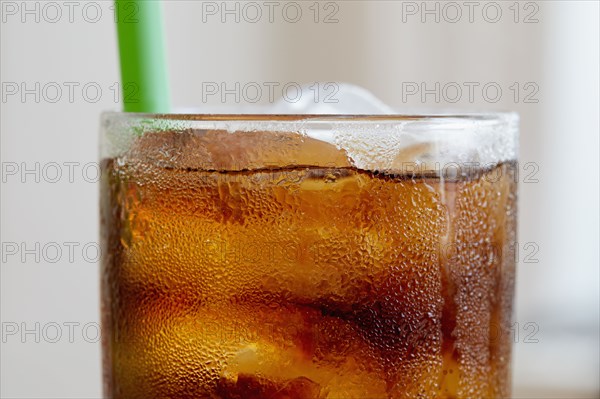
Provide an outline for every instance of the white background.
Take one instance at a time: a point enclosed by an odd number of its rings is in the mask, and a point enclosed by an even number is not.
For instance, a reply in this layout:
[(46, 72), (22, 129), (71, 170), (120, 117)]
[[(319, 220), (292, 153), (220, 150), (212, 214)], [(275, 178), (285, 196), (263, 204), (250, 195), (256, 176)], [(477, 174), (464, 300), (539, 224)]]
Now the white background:
[[(276, 82), (280, 84), (343, 81), (359, 84), (399, 110), (408, 107), (514, 110), (521, 114), (521, 166), (530, 161), (538, 170), (534, 182), (520, 184), (519, 242), (537, 245), (536, 263), (519, 262), (515, 317), (521, 333), (515, 346), (514, 377), (518, 397), (598, 397), (599, 251), (599, 3), (595, 1), (547, 1), (518, 3), (519, 17), (515, 24), (514, 2), (497, 2), (503, 14), (497, 23), (489, 22), (496, 14), (481, 1), (469, 23), (468, 8), (459, 3), (463, 16), (454, 24), (455, 10), (440, 8), (440, 22), (431, 15), (407, 15), (409, 2), (377, 1), (337, 1), (336, 23), (323, 23), (325, 14), (336, 9), (320, 4), (319, 24), (313, 21), (312, 1), (299, 3), (304, 13), (299, 23), (288, 23), (277, 8), (271, 24), (265, 15), (258, 23), (246, 22), (240, 2), (240, 22), (204, 14), (202, 2), (169, 1), (164, 5), (172, 98), (175, 108), (205, 108), (221, 103), (217, 95), (203, 103), (202, 82), (236, 84)], [(96, 169), (82, 166), (97, 161), (99, 114), (104, 110), (120, 110), (111, 87), (119, 80), (115, 30), (109, 1), (77, 2), (71, 23), (66, 5), (57, 1), (63, 16), (55, 23), (56, 9), (44, 8), (44, 3), (2, 1), (1, 46), (1, 80), (3, 85), (0, 120), (2, 172), (1, 213), (1, 318), (2, 324), (0, 397), (5, 398), (97, 398), (101, 396), (100, 348), (94, 337), (99, 316), (98, 267), (93, 249), (98, 237), (98, 186), (93, 182)], [(436, 103), (434, 96), (403, 96), (407, 82), (427, 85), (476, 82), (481, 86), (491, 82), (503, 88), (502, 96), (494, 103), (477, 91), (471, 104), (465, 90), (460, 101), (451, 104), (451, 93)], [(55, 263), (49, 262), (55, 253), (50, 251), (37, 262), (32, 256), (9, 255), (5, 250), (12, 242), (33, 248), (37, 241), (42, 246), (54, 243), (62, 244), (63, 256)], [(46, 91), (36, 103), (34, 96), (9, 95), (7, 89), (15, 84), (33, 88), (37, 81), (42, 86), (54, 82), (63, 87), (63, 94), (54, 104), (55, 91)], [(35, 175), (7, 174), (13, 166), (33, 168), (40, 164), (40, 182), (35, 182)], [(534, 342), (525, 342), (524, 324), (530, 322), (539, 327)], [(538, 89), (535, 103), (524, 102), (528, 82)], [(81, 90), (86, 83), (101, 87), (102, 94), (95, 103), (93, 86), (84, 97)], [(56, 184), (50, 181), (55, 175), (50, 162), (62, 164), (62, 177)], [(78, 243), (71, 263), (64, 242)], [(71, 103), (65, 81), (78, 83)], [(38, 8), (39, 23), (35, 14), (22, 14), (23, 7)], [(72, 183), (63, 162), (74, 162)], [(535, 11), (537, 22), (523, 23), (525, 16)], [(520, 86), (519, 98), (514, 99), (514, 82)], [(69, 325), (73, 325), (73, 342), (69, 342)], [(81, 250), (85, 243), (92, 243), (85, 255)], [(437, 3), (427, 2), (429, 10)]]

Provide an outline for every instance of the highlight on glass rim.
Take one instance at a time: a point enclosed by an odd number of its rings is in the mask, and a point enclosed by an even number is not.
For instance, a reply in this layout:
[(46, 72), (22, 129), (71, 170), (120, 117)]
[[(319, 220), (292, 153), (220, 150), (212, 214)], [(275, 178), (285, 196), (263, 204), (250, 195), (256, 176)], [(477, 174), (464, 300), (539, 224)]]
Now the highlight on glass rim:
[(600, 54), (600, 1), (453, 2), (436, 0), (188, 1), (134, 0), (55, 2), (6, 0), (0, 3), (1, 139), (0, 398), (223, 399), (600, 399)]

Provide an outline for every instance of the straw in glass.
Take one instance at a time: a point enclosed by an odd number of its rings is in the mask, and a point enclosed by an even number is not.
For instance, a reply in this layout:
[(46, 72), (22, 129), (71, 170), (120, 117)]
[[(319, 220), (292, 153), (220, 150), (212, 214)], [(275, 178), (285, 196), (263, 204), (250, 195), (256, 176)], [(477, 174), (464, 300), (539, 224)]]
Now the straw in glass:
[(161, 2), (157, 0), (116, 0), (115, 5), (121, 69), (122, 96), (125, 112), (164, 113), (169, 112), (169, 97), (163, 27), (163, 21), (161, 11)]

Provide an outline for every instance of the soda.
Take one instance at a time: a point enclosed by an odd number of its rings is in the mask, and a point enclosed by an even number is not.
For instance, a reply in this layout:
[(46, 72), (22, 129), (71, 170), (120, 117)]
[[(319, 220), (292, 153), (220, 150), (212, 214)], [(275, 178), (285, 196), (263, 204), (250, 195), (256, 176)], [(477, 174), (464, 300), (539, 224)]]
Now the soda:
[[(288, 143), (278, 152), (261, 143), (260, 134), (191, 130), (184, 132), (154, 132), (137, 139), (125, 155), (104, 160), (101, 205), (103, 234), (102, 305), (105, 394), (114, 398), (342, 399), (441, 398), (502, 398), (510, 396), (511, 323), (515, 268), (516, 186), (513, 162), (466, 169), (451, 174), (425, 170), (365, 170), (349, 164), (345, 153), (317, 140), (299, 137), (302, 155), (291, 165), (282, 165)], [(256, 159), (277, 159), (272, 163), (257, 164)]]

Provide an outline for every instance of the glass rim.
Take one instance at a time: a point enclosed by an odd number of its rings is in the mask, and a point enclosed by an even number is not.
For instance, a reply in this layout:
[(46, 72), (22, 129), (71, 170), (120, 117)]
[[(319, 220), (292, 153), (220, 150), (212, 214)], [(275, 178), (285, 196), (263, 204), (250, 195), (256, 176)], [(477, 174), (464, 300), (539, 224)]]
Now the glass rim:
[[(213, 141), (219, 139), (210, 135), (215, 133), (224, 138), (233, 133), (259, 135), (271, 145), (285, 147), (285, 143), (278, 141), (282, 137), (294, 137), (301, 141), (308, 139), (320, 141), (344, 151), (356, 166), (363, 169), (374, 169), (378, 164), (382, 168), (393, 168), (395, 156), (412, 148), (419, 153), (413, 156), (415, 162), (429, 164), (434, 160), (455, 160), (463, 162), (500, 162), (518, 159), (519, 115), (515, 112), (487, 112), (355, 115), (343, 114), (168, 114), (113, 112), (108, 111), (101, 114), (101, 130), (100, 153), (102, 159), (126, 154), (133, 143), (144, 137), (149, 137), (167, 132), (179, 133), (184, 137), (191, 135)], [(173, 141), (173, 152), (183, 144)], [(254, 143), (245, 143), (247, 151), (254, 147)]]
[(121, 118), (187, 121), (234, 121), (238, 122), (249, 121), (270, 121), (283, 122), (318, 121), (316, 120), (345, 122), (352, 121), (363, 122), (378, 121), (408, 121), (447, 120), (454, 119), (458, 120), (487, 121), (495, 121), (518, 120), (520, 115), (514, 111), (484, 111), (462, 112), (428, 112), (384, 114), (279, 114), (257, 113), (144, 113), (113, 111), (103, 111), (101, 117), (106, 118), (116, 117)]

